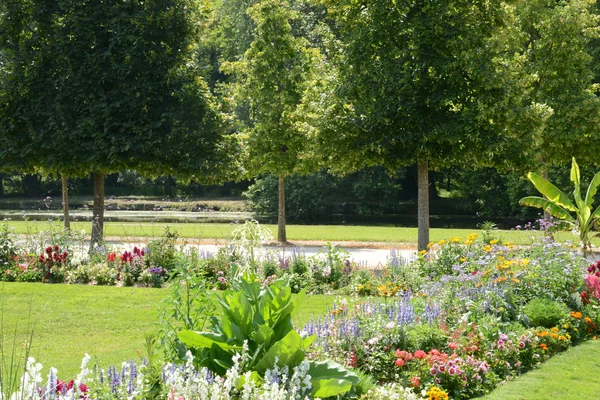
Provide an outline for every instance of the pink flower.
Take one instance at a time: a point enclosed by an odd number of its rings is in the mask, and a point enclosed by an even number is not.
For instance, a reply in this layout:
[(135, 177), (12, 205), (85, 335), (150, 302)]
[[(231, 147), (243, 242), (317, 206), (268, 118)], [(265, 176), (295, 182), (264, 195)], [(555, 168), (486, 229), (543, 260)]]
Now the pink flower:
[(436, 368), (434, 367), (433, 366), (430, 370), (430, 374), (433, 376), (437, 375), (438, 372)]
[(450, 342), (448, 345), (449, 348), (454, 350), (458, 348), (458, 345), (454, 342)]
[(405, 361), (401, 358), (399, 358), (395, 360), (395, 365), (398, 367), (403, 367), (405, 365)]

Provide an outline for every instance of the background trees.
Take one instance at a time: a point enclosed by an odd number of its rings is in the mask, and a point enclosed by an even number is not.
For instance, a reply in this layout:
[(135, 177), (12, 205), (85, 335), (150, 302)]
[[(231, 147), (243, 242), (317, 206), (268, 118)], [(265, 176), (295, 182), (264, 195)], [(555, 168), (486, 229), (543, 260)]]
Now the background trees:
[[(340, 99), (338, 105), (329, 107), (338, 110), (332, 117), (345, 120), (339, 128), (327, 126), (320, 131), (323, 141), (338, 149), (338, 162), (349, 165), (342, 157), (362, 159), (364, 165), (383, 165), (393, 170), (402, 165), (418, 164), (418, 194), (419, 250), (428, 245), (429, 170), (460, 165), (486, 165), (501, 157), (509, 141), (505, 140), (509, 134), (514, 142), (525, 132), (534, 131), (542, 115), (522, 103), (521, 80), (512, 62), (501, 62), (501, 43), (495, 40), (506, 18), (504, 4), (500, 1), (455, 1), (443, 2), (411, 1), (401, 3), (375, 0), (361, 3), (328, 3), (334, 18), (332, 25), (344, 54), (336, 63), (339, 73), (329, 92)], [(520, 125), (509, 123), (519, 118)]]
[(221, 122), (213, 100), (191, 57), (197, 42), (202, 11), (201, 5), (193, 0), (145, 1), (111, 1), (98, 8), (88, 1), (64, 0), (48, 3), (9, 0), (3, 3), (0, 24), (0, 48), (6, 59), (0, 96), (0, 159), (11, 165), (34, 166), (72, 176), (94, 174), (94, 215), (92, 243), (102, 239), (104, 174), (131, 168), (150, 174), (184, 175), (199, 178), (219, 179), (219, 171), (234, 170), (220, 128)]
[(287, 3), (276, 0), (265, 0), (248, 8), (248, 13), (256, 25), (255, 38), (241, 60), (225, 65), (226, 69), (234, 73), (237, 79), (233, 87), (234, 95), (239, 97), (238, 101), (247, 102), (249, 106), (249, 127), (243, 132), (246, 166), (254, 176), (264, 173), (272, 173), (278, 175), (278, 240), (286, 243), (285, 216), (285, 175), (303, 172), (309, 168), (307, 159), (311, 149), (306, 137), (296, 126), (295, 121), (297, 109), (312, 72), (312, 66), (319, 55), (318, 50), (310, 48), (306, 39), (294, 37), (290, 21), (296, 16)]
[[(541, 167), (557, 171), (574, 155), (583, 164), (595, 164), (600, 112), (598, 97), (598, 5), (593, 0), (507, 2), (454, 0), (445, 2), (368, 0), (362, 3), (295, 0), (289, 3), (277, 1), (112, 0), (97, 8), (90, 0), (61, 0), (53, 2), (7, 0), (0, 3), (0, 159), (4, 171), (37, 169), (74, 178), (94, 174), (97, 192), (95, 241), (102, 229), (102, 178), (109, 173), (134, 169), (150, 176), (164, 175), (170, 193), (175, 178), (209, 178), (214, 182), (232, 177), (238, 169), (237, 156), (244, 155), (245, 177), (253, 179), (265, 174), (276, 174), (279, 187), (280, 240), (285, 240), (284, 183), (290, 176), (323, 169), (342, 174), (377, 165), (409, 177), (418, 168), (420, 249), (427, 245), (428, 197), (437, 192), (431, 183), (432, 176), (454, 179), (446, 188), (477, 199), (487, 216), (516, 212), (513, 207), (497, 213), (484, 204), (497, 203), (478, 188), (487, 187), (506, 192), (515, 200), (527, 194), (527, 183), (512, 174)], [(301, 194), (311, 181), (342, 188), (342, 181), (321, 172), (306, 179), (294, 178), (293, 190)], [(238, 149), (224, 133), (241, 133), (243, 152)], [(413, 184), (404, 179), (399, 197), (406, 199)], [(28, 188), (37, 189), (40, 180), (26, 178)], [(311, 209), (328, 209), (314, 202)], [(257, 187), (273, 180), (266, 177)]]

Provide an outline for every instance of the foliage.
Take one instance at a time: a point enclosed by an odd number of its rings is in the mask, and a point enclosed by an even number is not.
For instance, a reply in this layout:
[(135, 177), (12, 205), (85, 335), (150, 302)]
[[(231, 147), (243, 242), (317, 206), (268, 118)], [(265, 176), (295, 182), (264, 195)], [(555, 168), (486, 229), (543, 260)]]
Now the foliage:
[[(181, 331), (178, 336), (183, 343), (197, 351), (199, 365), (206, 366), (212, 371), (222, 376), (235, 364), (234, 354), (244, 346), (248, 349), (248, 358), (243, 365), (243, 373), (250, 372), (248, 379), (259, 382), (266, 378), (266, 370), (276, 368), (294, 368), (302, 364), (306, 349), (315, 337), (302, 338), (293, 328), (291, 318), (297, 308), (299, 301), (292, 301), (291, 291), (285, 280), (278, 280), (263, 288), (255, 275), (245, 274), (234, 281), (234, 290), (227, 290), (218, 300), (222, 309), (221, 320), (213, 318), (211, 332)], [(308, 372), (311, 377), (312, 395), (319, 397), (328, 397), (347, 392), (358, 379), (340, 366), (332, 363), (311, 363)]]
[(532, 172), (528, 173), (528, 177), (535, 186), (538, 191), (546, 197), (544, 198), (533, 196), (522, 198), (520, 204), (533, 207), (541, 208), (548, 212), (555, 217), (564, 221), (572, 227), (574, 232), (578, 233), (580, 244), (585, 254), (590, 249), (593, 230), (600, 215), (600, 207), (593, 209), (594, 197), (600, 184), (600, 172), (593, 177), (588, 187), (585, 197), (582, 198), (581, 189), (581, 177), (579, 167), (573, 157), (570, 178), (574, 186), (573, 201), (563, 192), (547, 180), (540, 176)]
[(186, 349), (177, 336), (180, 330), (202, 331), (205, 327), (206, 322), (215, 309), (213, 302), (209, 298), (207, 291), (205, 277), (197, 270), (198, 266), (193, 264), (187, 260), (180, 263), (171, 273), (168, 296), (162, 302), (158, 320), (160, 329), (160, 346), (167, 360), (174, 361), (184, 358)]
[(555, 326), (559, 325), (560, 321), (566, 317), (569, 311), (569, 309), (564, 305), (550, 299), (539, 297), (537, 297), (528, 302), (523, 311), (527, 316), (531, 327), (544, 327), (549, 329)]

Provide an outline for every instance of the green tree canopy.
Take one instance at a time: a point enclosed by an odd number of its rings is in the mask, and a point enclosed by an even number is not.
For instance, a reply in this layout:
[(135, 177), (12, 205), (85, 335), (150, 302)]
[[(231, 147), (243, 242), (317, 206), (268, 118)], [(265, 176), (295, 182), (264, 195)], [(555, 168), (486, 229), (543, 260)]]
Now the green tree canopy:
[(335, 165), (352, 168), (368, 165), (383, 165), (393, 170), (402, 165), (419, 164), (419, 248), (424, 249), (428, 241), (428, 169), (462, 165), (484, 165), (499, 162), (506, 156), (505, 150), (525, 141), (543, 119), (545, 108), (523, 103), (528, 78), (517, 68), (523, 60), (502, 54), (505, 45), (500, 35), (507, 17), (505, 3), (501, 1), (457, 0), (438, 2), (415, 0), (400, 2), (384, 0), (369, 0), (365, 2), (327, 2), (332, 16), (331, 26), (343, 55), (332, 57), (338, 72), (325, 74), (325, 79), (313, 86), (322, 88), (330, 95), (323, 96), (318, 89), (313, 97), (314, 106), (306, 105), (316, 117), (320, 107), (328, 117), (325, 122), (314, 119), (321, 141), (328, 144), (328, 160)]
[(284, 175), (306, 172), (310, 169), (310, 145), (302, 131), (297, 128), (296, 120), (297, 112), (307, 85), (311, 80), (312, 67), (319, 58), (319, 51), (310, 47), (306, 39), (294, 36), (290, 22), (296, 16), (287, 3), (277, 0), (266, 0), (249, 7), (248, 13), (256, 25), (256, 31), (254, 39), (240, 61), (224, 64), (224, 69), (235, 74), (236, 80), (233, 86), (233, 92), (240, 102), (246, 102), (249, 106), (249, 126), (243, 133), (246, 167), (252, 175), (271, 173), (279, 175), (280, 196), (279, 213), (279, 241), (285, 241), (285, 230)]
[(213, 99), (192, 58), (199, 37), (203, 8), (196, 0), (110, 0), (101, 4), (91, 0), (63, 0), (48, 2), (29, 0), (5, 0), (0, 6), (0, 50), (4, 60), (0, 94), (0, 161), (11, 165), (34, 166), (75, 176), (92, 173), (96, 176), (129, 168), (149, 174), (164, 174), (186, 176), (209, 181), (222, 179), (226, 172), (235, 170), (221, 127), (222, 122)]

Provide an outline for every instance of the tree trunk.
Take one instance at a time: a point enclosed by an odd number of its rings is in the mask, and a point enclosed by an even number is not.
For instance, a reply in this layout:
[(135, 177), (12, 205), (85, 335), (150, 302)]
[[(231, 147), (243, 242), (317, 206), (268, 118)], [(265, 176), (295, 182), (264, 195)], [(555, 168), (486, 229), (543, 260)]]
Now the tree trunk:
[(104, 173), (94, 173), (93, 181), (94, 183), (94, 197), (93, 208), (92, 231), (90, 246), (90, 252), (92, 252), (95, 245), (102, 242), (103, 238), (104, 209)]
[(69, 206), (68, 187), (68, 179), (65, 174), (61, 174), (62, 186), (62, 203), (63, 207), (64, 229), (66, 230), (70, 230)]
[(418, 240), (418, 251), (426, 250), (429, 243), (429, 194), (428, 171), (428, 161), (423, 161), (418, 164)]
[(3, 180), (5, 176), (5, 174), (4, 173), (0, 173), (0, 196), (1, 198), (4, 194), (4, 191)]
[(282, 243), (287, 243), (286, 230), (286, 225), (285, 202), (284, 179), (284, 174), (280, 172), (279, 177), (279, 182), (278, 186), (279, 190), (278, 207), (278, 241)]

